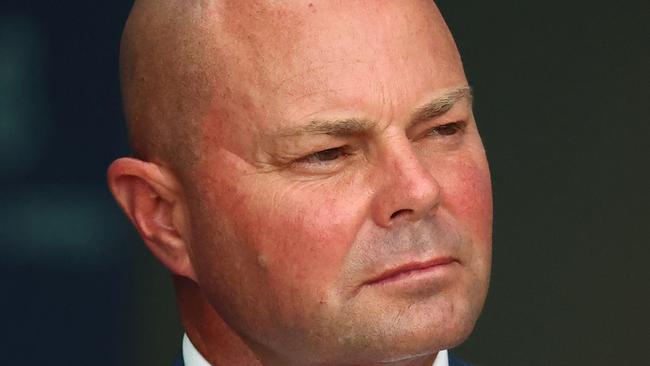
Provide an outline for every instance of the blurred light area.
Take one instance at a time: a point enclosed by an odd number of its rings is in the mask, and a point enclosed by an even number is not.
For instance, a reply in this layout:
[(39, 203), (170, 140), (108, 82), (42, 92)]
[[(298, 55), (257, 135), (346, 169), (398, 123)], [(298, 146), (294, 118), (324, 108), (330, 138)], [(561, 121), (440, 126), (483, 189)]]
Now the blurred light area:
[[(140, 269), (143, 256), (153, 268), (157, 263), (151, 258), (111, 196), (105, 183), (105, 172), (110, 159), (124, 154), (123, 122), (120, 109), (117, 67), (119, 35), (132, 1), (99, 3), (80, 1), (52, 2), (30, 2), (12, 0), (0, 2), (0, 281), (4, 296), (0, 296), (0, 311), (6, 315), (4, 325), (7, 332), (1, 340), (4, 365), (87, 365), (101, 366), (156, 363), (131, 361), (135, 356), (161, 347), (150, 346), (150, 340), (162, 338), (144, 330), (137, 332), (145, 320), (161, 329), (166, 323), (159, 321), (161, 309), (169, 309), (164, 314), (174, 314), (173, 299), (165, 299), (165, 305), (149, 303), (143, 296), (171, 293), (168, 275), (161, 280)], [(155, 351), (170, 361), (176, 351), (178, 337), (164, 337), (167, 351)], [(166, 289), (151, 285), (151, 281), (166, 284)]]
[(124, 250), (118, 250), (117, 246), (124, 241), (123, 225), (125, 220), (120, 216), (116, 206), (111, 202), (108, 192), (93, 190), (82, 187), (66, 186), (57, 187), (34, 187), (13, 192), (10, 197), (2, 197), (4, 209), (0, 213), (0, 221), (4, 227), (0, 232), (0, 242), (6, 243), (0, 247), (0, 262), (18, 264), (25, 263), (58, 264), (70, 267), (82, 267), (89, 266), (95, 269), (124, 258)]
[(0, 168), (5, 176), (19, 175), (33, 167), (41, 155), (51, 127), (51, 119), (45, 89), (43, 74), (44, 74), (43, 35), (36, 22), (26, 16), (0, 16)]
[(39, 264), (58, 267), (81, 267), (90, 266), (95, 269), (124, 257), (124, 253), (114, 249), (121, 241), (119, 236), (124, 237), (124, 221), (106, 189), (102, 187), (29, 178), (32, 173), (37, 173), (44, 168), (50, 169), (57, 164), (55, 156), (44, 156), (47, 142), (56, 139), (51, 128), (53, 117), (49, 106), (45, 73), (49, 44), (37, 21), (22, 15), (0, 16), (0, 105), (0, 169), (4, 185), (0, 199), (3, 209), (0, 213), (0, 264), (14, 267), (18, 265)]

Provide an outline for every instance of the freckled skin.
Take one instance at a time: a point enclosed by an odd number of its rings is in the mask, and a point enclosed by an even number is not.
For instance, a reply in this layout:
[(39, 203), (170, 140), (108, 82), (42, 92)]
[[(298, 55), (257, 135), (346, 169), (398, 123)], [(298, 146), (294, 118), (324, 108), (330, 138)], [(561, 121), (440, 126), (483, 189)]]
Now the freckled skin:
[[(464, 100), (442, 117), (447, 123), (462, 119), (468, 124), (460, 140), (452, 146), (428, 138), (408, 139), (408, 117), (421, 103), (450, 89), (467, 85), (460, 59), (445, 24), (431, 1), (363, 1), (346, 3), (317, 1), (301, 7), (251, 8), (224, 7), (227, 11), (254, 12), (245, 22), (223, 24), (225, 30), (237, 33), (236, 41), (245, 42), (225, 64), (210, 113), (204, 116), (199, 139), (199, 160), (193, 168), (188, 191), (192, 238), (190, 255), (199, 286), (215, 312), (209, 316), (221, 318), (266, 365), (305, 365), (370, 364), (429, 365), (439, 350), (456, 346), (470, 334), (486, 296), (490, 268), (492, 209), (489, 168), (468, 100)], [(290, 166), (275, 166), (268, 156), (311, 144), (307, 142), (280, 144), (267, 139), (277, 128), (297, 125), (309, 117), (358, 116), (377, 122), (372, 131), (354, 140), (361, 147), (334, 172), (324, 175), (309, 174)], [(364, 284), (378, 267), (398, 257), (416, 259), (429, 253), (454, 255), (460, 260), (449, 281), (404, 296)]]

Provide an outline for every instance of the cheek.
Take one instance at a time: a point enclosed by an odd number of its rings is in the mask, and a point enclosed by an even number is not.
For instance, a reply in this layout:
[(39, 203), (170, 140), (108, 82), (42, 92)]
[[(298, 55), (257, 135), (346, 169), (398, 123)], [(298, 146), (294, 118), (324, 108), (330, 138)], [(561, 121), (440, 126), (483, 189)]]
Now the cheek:
[[(329, 190), (331, 184), (319, 186), (288, 186), (283, 189), (281, 194), (272, 195), (273, 187), (269, 185), (252, 197), (241, 214), (250, 216), (240, 223), (242, 232), (256, 233), (247, 238), (247, 243), (254, 247), (257, 258), (256, 264), (260, 265), (264, 288), (267, 298), (273, 303), (277, 316), (298, 327), (310, 321), (303, 318), (313, 310), (331, 301), (331, 294), (339, 291), (338, 279), (347, 254), (356, 237), (358, 228), (363, 220), (363, 202), (359, 201), (359, 195), (341, 194)], [(253, 231), (256, 226), (261, 229)]]
[(298, 294), (304, 297), (311, 291), (314, 296), (322, 297), (328, 284), (333, 285), (345, 257), (356, 236), (357, 230), (363, 220), (365, 195), (355, 191), (353, 182), (342, 182), (338, 185), (315, 182), (304, 182), (290, 183), (276, 176), (257, 175), (242, 175), (231, 181), (219, 182), (226, 185), (228, 194), (216, 198), (220, 201), (213, 206), (230, 207), (228, 214), (234, 240), (224, 245), (234, 246), (231, 250), (237, 252), (244, 262), (258, 273), (257, 285), (267, 292), (294, 297)]
[(483, 303), (487, 292), (491, 267), (492, 247), (492, 195), (490, 175), (486, 160), (481, 156), (473, 160), (469, 158), (453, 161), (447, 168), (445, 178), (441, 183), (442, 198), (441, 206), (453, 219), (467, 235), (469, 240), (461, 255), (468, 269), (462, 296), (469, 301), (477, 317)]
[(482, 157), (477, 158), (453, 159), (446, 167), (445, 171), (437, 174), (443, 178), (439, 179), (442, 193), (442, 204), (463, 227), (469, 233), (480, 243), (491, 244), (492, 222), (492, 195), (490, 175), (486, 160)]
[(289, 276), (297, 280), (307, 281), (328, 276), (328, 270), (334, 270), (348, 248), (354, 237), (354, 212), (349, 209), (350, 202), (342, 197), (333, 198), (321, 191), (321, 198), (314, 201), (314, 194), (308, 190), (288, 189), (285, 194), (263, 200), (258, 200), (246, 211), (254, 214), (248, 225), (260, 225), (263, 229), (259, 236), (251, 238), (259, 254), (269, 269), (269, 273), (281, 276)]

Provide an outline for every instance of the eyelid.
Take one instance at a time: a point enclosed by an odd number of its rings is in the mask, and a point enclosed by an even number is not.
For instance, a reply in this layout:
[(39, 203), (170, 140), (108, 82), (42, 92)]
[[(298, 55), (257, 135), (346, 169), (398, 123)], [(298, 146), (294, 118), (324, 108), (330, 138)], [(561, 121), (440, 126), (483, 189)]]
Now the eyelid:
[(437, 126), (436, 128), (452, 126), (456, 129), (460, 131), (463, 131), (466, 127), (467, 124), (466, 121), (458, 120), (460, 121), (449, 122), (451, 123), (445, 123)]
[[(461, 120), (451, 122), (438, 124), (432, 127), (427, 129), (423, 132), (417, 135), (416, 139), (428, 136), (438, 136), (442, 137), (449, 136), (454, 136), (460, 133), (464, 133), (466, 129), (467, 125), (467, 121)], [(438, 134), (437, 131), (444, 127), (453, 127), (456, 131), (456, 133), (448, 135)]]
[[(350, 155), (345, 150), (345, 145), (340, 147), (335, 147), (316, 151), (301, 157), (294, 161), (300, 163), (305, 163), (310, 164), (306, 161), (315, 157), (319, 154), (322, 154), (332, 152), (339, 152), (340, 156), (344, 157)], [(340, 160), (337, 156), (336, 158), (328, 160), (323, 160), (319, 162), (313, 164), (326, 164)]]
[[(323, 170), (332, 171), (337, 170), (338, 165), (342, 163), (353, 154), (352, 148), (347, 145), (333, 147), (320, 149), (294, 159), (290, 164), (298, 169), (313, 170)], [(321, 154), (325, 155), (329, 153), (337, 155), (328, 160), (326, 156), (317, 156)], [(325, 157), (325, 159), (321, 158)]]

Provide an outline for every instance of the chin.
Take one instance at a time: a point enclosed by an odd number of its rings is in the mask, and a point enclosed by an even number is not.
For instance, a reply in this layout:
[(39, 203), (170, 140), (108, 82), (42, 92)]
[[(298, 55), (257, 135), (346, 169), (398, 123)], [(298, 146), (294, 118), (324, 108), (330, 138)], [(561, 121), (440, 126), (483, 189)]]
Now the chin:
[(415, 303), (405, 308), (377, 307), (364, 313), (357, 313), (357, 317), (338, 322), (335, 337), (320, 338), (338, 341), (333, 343), (326, 342), (325, 349), (313, 344), (311, 355), (321, 355), (319, 362), (335, 364), (341, 360), (352, 361), (357, 364), (391, 362), (431, 356), (441, 350), (449, 349), (457, 346), (466, 340), (474, 328), (481, 305), (465, 299), (453, 299), (445, 298)]
[(396, 334), (392, 339), (391, 346), (386, 349), (390, 349), (394, 359), (401, 359), (412, 356), (435, 353), (441, 350), (450, 349), (456, 347), (465, 341), (473, 331), (478, 315), (477, 311), (461, 306), (452, 308), (453, 313), (448, 313), (441, 316), (437, 315), (432, 317), (427, 317), (428, 313), (420, 319), (413, 319), (412, 324), (405, 323), (402, 334)]

